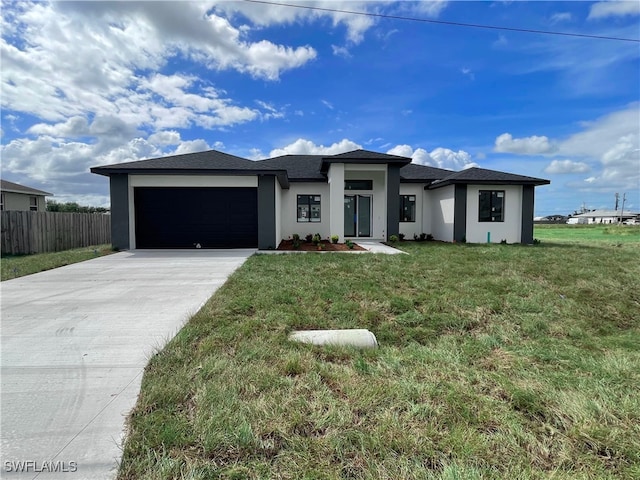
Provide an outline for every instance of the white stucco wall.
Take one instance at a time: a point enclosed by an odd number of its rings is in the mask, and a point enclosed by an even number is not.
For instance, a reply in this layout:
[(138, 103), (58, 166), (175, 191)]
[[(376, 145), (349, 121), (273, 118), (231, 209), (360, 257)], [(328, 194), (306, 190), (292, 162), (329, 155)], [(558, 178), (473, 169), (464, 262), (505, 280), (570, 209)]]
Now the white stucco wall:
[[(400, 183), (400, 195), (414, 195), (416, 198), (416, 203), (415, 222), (400, 222), (399, 227), (400, 233), (405, 235), (405, 240), (413, 240), (415, 234), (419, 236), (422, 233), (430, 233), (430, 224), (429, 228), (425, 229), (424, 224), (425, 214), (425, 196), (424, 185), (420, 184), (404, 184)], [(427, 214), (427, 220), (429, 217)]]
[[(509, 243), (519, 243), (521, 239), (522, 201), (522, 186), (502, 185), (469, 185), (467, 188), (467, 207), (466, 238), (469, 243), (487, 243), (487, 233), (490, 231), (491, 243), (500, 243), (501, 240), (505, 240)], [(479, 194), (480, 190), (505, 190), (504, 207), (504, 222), (478, 222), (479, 210)]]
[(440, 188), (429, 191), (429, 202), (431, 206), (431, 232), (424, 232), (433, 234), (434, 239), (449, 242), (453, 241), (454, 203), (454, 186), (450, 185), (445, 187)]
[(129, 175), (129, 188), (138, 187), (257, 187), (258, 183), (257, 176), (222, 176), (190, 175)]
[(190, 175), (128, 175), (128, 187), (129, 193), (128, 197), (129, 217), (129, 235), (130, 249), (136, 249), (135, 238), (135, 220), (134, 187), (257, 187), (258, 183), (257, 176), (222, 176)]
[[(290, 184), (289, 190), (281, 190), (281, 199), (280, 206), (276, 202), (276, 207), (280, 212), (281, 218), (280, 239), (287, 239), (296, 233), (303, 238), (310, 233), (312, 234), (319, 233), (323, 239), (331, 235), (330, 230), (330, 206), (329, 187), (328, 183), (304, 182)], [(320, 214), (321, 218), (321, 222), (297, 222), (297, 195), (321, 195), (321, 210)]]

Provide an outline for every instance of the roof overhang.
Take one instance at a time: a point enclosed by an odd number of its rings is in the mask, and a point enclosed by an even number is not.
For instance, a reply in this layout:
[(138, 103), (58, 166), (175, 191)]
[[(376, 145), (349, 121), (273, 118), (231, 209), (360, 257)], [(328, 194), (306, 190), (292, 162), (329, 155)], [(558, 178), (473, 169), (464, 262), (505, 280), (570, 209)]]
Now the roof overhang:
[(330, 157), (326, 157), (322, 159), (320, 173), (327, 173), (331, 164), (335, 163), (350, 164), (373, 164), (378, 165), (382, 164), (403, 166), (411, 163), (411, 159), (402, 157), (394, 158), (354, 158), (342, 157), (338, 158)]
[(173, 168), (169, 169), (153, 169), (149, 168), (141, 169), (135, 169), (123, 167), (122, 168), (105, 166), (107, 167), (93, 167), (90, 169), (91, 173), (107, 176), (119, 174), (136, 175), (188, 175), (211, 176), (276, 176), (281, 187), (288, 190), (290, 186), (286, 170), (266, 169), (177, 169)]
[(531, 181), (525, 180), (459, 180), (455, 179), (449, 180), (446, 179), (434, 182), (429, 185), (425, 186), (425, 190), (437, 189), (445, 186), (458, 184), (473, 185), (527, 185), (538, 186), (551, 184), (549, 180), (542, 179), (532, 180)]

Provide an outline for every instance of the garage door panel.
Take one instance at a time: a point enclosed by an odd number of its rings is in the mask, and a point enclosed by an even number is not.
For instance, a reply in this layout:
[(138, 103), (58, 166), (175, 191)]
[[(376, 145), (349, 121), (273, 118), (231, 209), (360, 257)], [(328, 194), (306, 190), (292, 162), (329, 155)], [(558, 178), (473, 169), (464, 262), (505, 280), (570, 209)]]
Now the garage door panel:
[(202, 248), (252, 248), (258, 245), (257, 188), (231, 188), (138, 187), (134, 191), (136, 248), (195, 248), (196, 244), (200, 244)]

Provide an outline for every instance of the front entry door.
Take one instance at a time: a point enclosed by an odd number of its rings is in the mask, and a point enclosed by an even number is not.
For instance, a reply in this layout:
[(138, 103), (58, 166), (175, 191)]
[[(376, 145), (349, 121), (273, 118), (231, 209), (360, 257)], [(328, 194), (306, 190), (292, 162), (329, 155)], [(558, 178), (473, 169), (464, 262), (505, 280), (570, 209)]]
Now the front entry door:
[(365, 195), (345, 195), (344, 206), (344, 237), (371, 237), (371, 204), (371, 196)]

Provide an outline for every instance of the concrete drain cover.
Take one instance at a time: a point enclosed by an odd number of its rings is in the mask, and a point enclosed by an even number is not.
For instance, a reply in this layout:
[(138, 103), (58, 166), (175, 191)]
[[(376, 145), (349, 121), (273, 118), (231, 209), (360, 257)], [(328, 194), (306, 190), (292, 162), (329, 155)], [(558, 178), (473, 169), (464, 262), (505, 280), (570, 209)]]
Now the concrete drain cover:
[(328, 345), (351, 346), (361, 348), (376, 348), (378, 345), (375, 335), (370, 331), (366, 329), (338, 329), (334, 330), (312, 330), (294, 331), (289, 336), (289, 340), (316, 345)]

